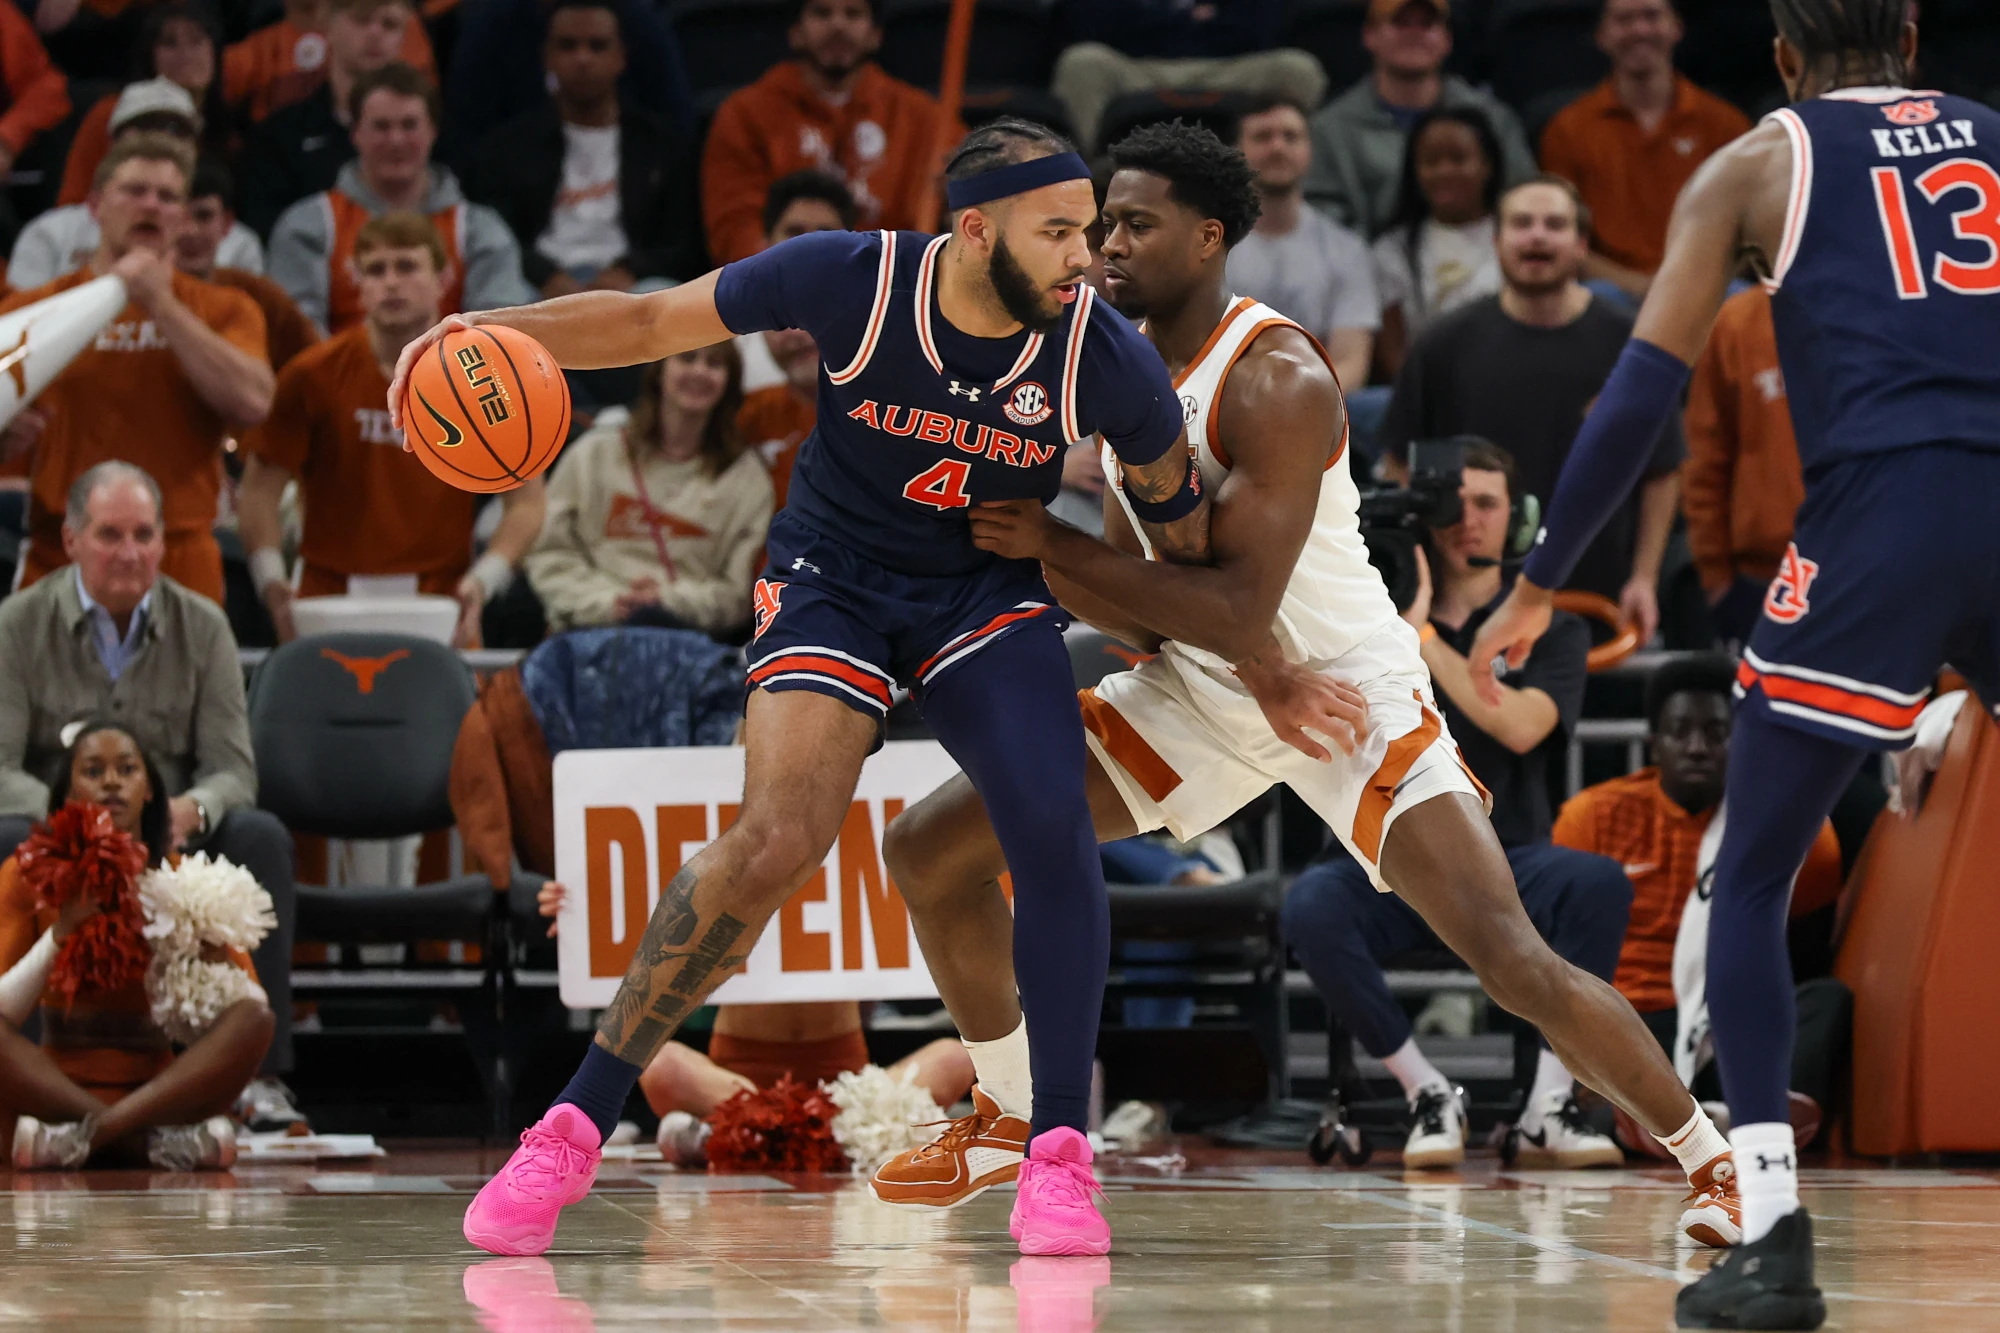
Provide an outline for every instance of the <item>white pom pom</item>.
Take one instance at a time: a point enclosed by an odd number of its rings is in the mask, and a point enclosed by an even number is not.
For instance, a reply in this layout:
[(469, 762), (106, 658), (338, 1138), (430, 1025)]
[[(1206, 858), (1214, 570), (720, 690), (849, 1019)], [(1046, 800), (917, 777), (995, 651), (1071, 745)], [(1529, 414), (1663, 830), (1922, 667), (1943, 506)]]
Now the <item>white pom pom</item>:
[(183, 859), (177, 866), (156, 868), (143, 875), (137, 888), (146, 920), (145, 933), (157, 953), (173, 955), (197, 953), (203, 944), (238, 948), (248, 952), (277, 925), (271, 897), (246, 870), (220, 857), (212, 861), (200, 851)]
[(264, 991), (243, 969), (228, 961), (206, 962), (193, 955), (168, 957), (156, 954), (146, 973), (146, 987), (153, 1021), (174, 1041), (185, 1046), (205, 1035), (225, 1009), (246, 998), (267, 999)]
[(839, 1111), (830, 1128), (858, 1174), (872, 1175), (877, 1168), (896, 1155), (929, 1142), (935, 1135), (931, 1127), (947, 1118), (928, 1092), (914, 1082), (915, 1068), (907, 1069), (900, 1080), (872, 1063), (859, 1072), (843, 1073), (825, 1088)]
[(145, 977), (152, 1018), (176, 1042), (187, 1045), (206, 1033), (225, 1009), (245, 998), (265, 998), (262, 988), (238, 964), (228, 960), (204, 961), (200, 955), (207, 946), (251, 950), (277, 925), (271, 897), (246, 870), (224, 859), (196, 852), (175, 866), (155, 868), (142, 876), (137, 887), (145, 919), (144, 932), (155, 954)]

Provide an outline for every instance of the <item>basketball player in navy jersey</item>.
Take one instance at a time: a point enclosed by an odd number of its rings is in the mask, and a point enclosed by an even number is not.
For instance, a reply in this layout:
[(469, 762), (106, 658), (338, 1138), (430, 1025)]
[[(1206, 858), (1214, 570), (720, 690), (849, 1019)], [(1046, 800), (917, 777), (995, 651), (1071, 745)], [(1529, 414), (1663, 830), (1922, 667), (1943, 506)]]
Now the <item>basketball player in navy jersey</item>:
[(595, 292), (446, 322), (406, 350), (388, 400), (397, 413), (409, 365), (448, 328), (499, 322), (536, 337), (566, 369), (646, 363), (753, 331), (799, 326), (812, 333), (823, 357), (816, 428), (803, 445), (756, 593), (745, 730), (746, 784), (737, 821), (663, 888), (630, 967), (575, 1078), (465, 1214), (467, 1240), (494, 1253), (539, 1254), (550, 1245), (561, 1208), (588, 1193), (602, 1146), (641, 1070), (689, 1013), (746, 958), (765, 922), (826, 857), (899, 684), (913, 690), (932, 729), (984, 796), (1016, 876), (1022, 984), (1036, 1075), (1035, 1139), (1052, 1248), (1099, 1227), (1084, 1133), (1097, 1021), (1108, 962), (1108, 908), (1084, 788), (1085, 743), (1061, 632), (1067, 622), (1033, 562), (1001, 558), (974, 545), (966, 516), (976, 503), (1055, 495), (1067, 445), (1100, 434), (1116, 450), (1146, 533), (1170, 559), (1207, 559), (1208, 509), (1184, 443), (1178, 398), (1150, 344), (1081, 283), (1094, 198), (1087, 168), (1063, 140), (1039, 127), (1009, 120), (972, 133), (947, 166), (951, 233), (821, 233), (792, 240), (678, 288), (641, 297)]
[[(1036, 502), (981, 506), (972, 514), (976, 542), (1009, 555), (1041, 559), (1063, 604), (1087, 621), (1155, 656), (1083, 693), (1091, 755), (1087, 785), (1100, 839), (1165, 828), (1181, 839), (1199, 836), (1278, 783), (1289, 785), (1346, 845), (1380, 890), (1398, 893), (1474, 971), (1497, 1002), (1537, 1025), (1572, 1072), (1631, 1110), (1680, 1160), (1694, 1187), (1679, 1224), (1693, 1238), (1718, 1246), (1736, 1239), (1727, 1145), (1624, 999), (1604, 981), (1560, 959), (1531, 923), (1475, 781), (1439, 713), (1418, 634), (1398, 614), (1361, 536), (1341, 390), (1323, 347), (1294, 322), (1229, 290), (1227, 252), (1253, 226), (1259, 206), (1249, 164), (1207, 130), (1176, 124), (1144, 128), (1116, 145), (1104, 213), (1106, 295), (1136, 318), (1172, 372), (1212, 499), (1212, 565), (1192, 568), (1149, 560), (1115, 484), (1106, 486), (1105, 542), (1054, 522)], [(905, 1206), (949, 1209), (1014, 1176), (1030, 1131), (1021, 1114), (1027, 1071), (1008, 1068), (1005, 1037), (1021, 1022), (999, 878), (1008, 864), (976, 791), (956, 777), (893, 822), (884, 848), (940, 991), (971, 1050), (979, 1079), (971, 1114), (876, 1171), (876, 1197)], [(1367, 703), (1364, 736), (1341, 754), (1288, 746), (1250, 688), (1267, 658), (1298, 660), (1356, 690)]]
[(1794, 102), (1710, 160), (1681, 195), (1670, 230), (1667, 254), (1625, 353), (1582, 430), (1554, 496), (1542, 544), (1473, 649), (1475, 663), (1518, 662), (1549, 623), (1550, 594), (1638, 475), (1742, 262), (1753, 263), (1769, 290), (1807, 489), (1795, 533), (1740, 668), (1725, 832), (1716, 867), (1707, 990), (1739, 1173), (1745, 1242), (1678, 1298), (1683, 1328), (1816, 1329), (1825, 1315), (1813, 1273), (1810, 1220), (1800, 1203), (1786, 1092), (1795, 1014), (1784, 927), (1790, 888), (1815, 832), (1869, 755), (1907, 747), (1929, 686), (1946, 661), (1966, 676), (1990, 708), (2000, 696), (2000, 290), (2000, 114), (1969, 100), (1905, 88), (1918, 38), (1905, 0), (1774, 0), (1777, 67)]

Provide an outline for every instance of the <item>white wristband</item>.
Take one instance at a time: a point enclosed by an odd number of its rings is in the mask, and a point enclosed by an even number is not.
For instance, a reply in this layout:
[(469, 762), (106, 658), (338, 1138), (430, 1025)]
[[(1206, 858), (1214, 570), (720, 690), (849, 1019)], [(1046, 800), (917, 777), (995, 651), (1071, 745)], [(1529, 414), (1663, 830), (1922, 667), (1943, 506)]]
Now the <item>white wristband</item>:
[(480, 583), (489, 602), (501, 595), (511, 584), (514, 578), (513, 565), (503, 556), (490, 551), (479, 557), (469, 572), (469, 576)]
[(250, 553), (247, 562), (256, 592), (261, 596), (270, 585), (289, 583), (289, 576), (282, 553), (275, 548), (261, 548)]

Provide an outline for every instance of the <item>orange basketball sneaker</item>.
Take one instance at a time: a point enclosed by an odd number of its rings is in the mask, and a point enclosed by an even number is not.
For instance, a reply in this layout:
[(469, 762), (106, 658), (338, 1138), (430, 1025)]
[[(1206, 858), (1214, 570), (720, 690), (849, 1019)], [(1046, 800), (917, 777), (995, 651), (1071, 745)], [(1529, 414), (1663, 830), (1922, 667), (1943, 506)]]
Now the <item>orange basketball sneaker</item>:
[(1690, 1175), (1691, 1193), (1685, 1201), (1679, 1229), (1700, 1244), (1715, 1248), (1729, 1248), (1740, 1243), (1742, 1236), (1740, 1200), (1732, 1154), (1721, 1153)]
[(965, 1203), (994, 1186), (1015, 1181), (1027, 1149), (1031, 1128), (1027, 1120), (1004, 1114), (997, 1103), (976, 1086), (972, 1090), (974, 1113), (951, 1122), (934, 1142), (901, 1154), (879, 1167), (870, 1184), (876, 1198), (889, 1204), (946, 1209)]

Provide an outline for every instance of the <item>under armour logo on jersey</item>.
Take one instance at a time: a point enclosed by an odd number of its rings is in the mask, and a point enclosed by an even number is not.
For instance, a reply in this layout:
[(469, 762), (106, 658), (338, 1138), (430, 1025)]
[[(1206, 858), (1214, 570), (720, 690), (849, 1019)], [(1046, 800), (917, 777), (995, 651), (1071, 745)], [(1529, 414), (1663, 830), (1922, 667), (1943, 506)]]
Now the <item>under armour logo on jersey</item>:
[(753, 607), (755, 619), (754, 637), (760, 637), (766, 630), (779, 611), (784, 583), (760, 579), (755, 586), (753, 596)]
[(961, 387), (960, 381), (954, 380), (950, 381), (949, 393), (955, 396), (965, 396), (969, 401), (977, 402), (982, 391), (978, 386)]
[(797, 557), (790, 568), (796, 571), (809, 570), (817, 574), (823, 574), (823, 570), (802, 557)]
[(1788, 547), (1777, 575), (1768, 593), (1764, 608), (1765, 614), (1774, 621), (1783, 624), (1795, 623), (1810, 612), (1809, 590), (1819, 571), (1818, 563), (1801, 556), (1796, 545), (1792, 543)]

